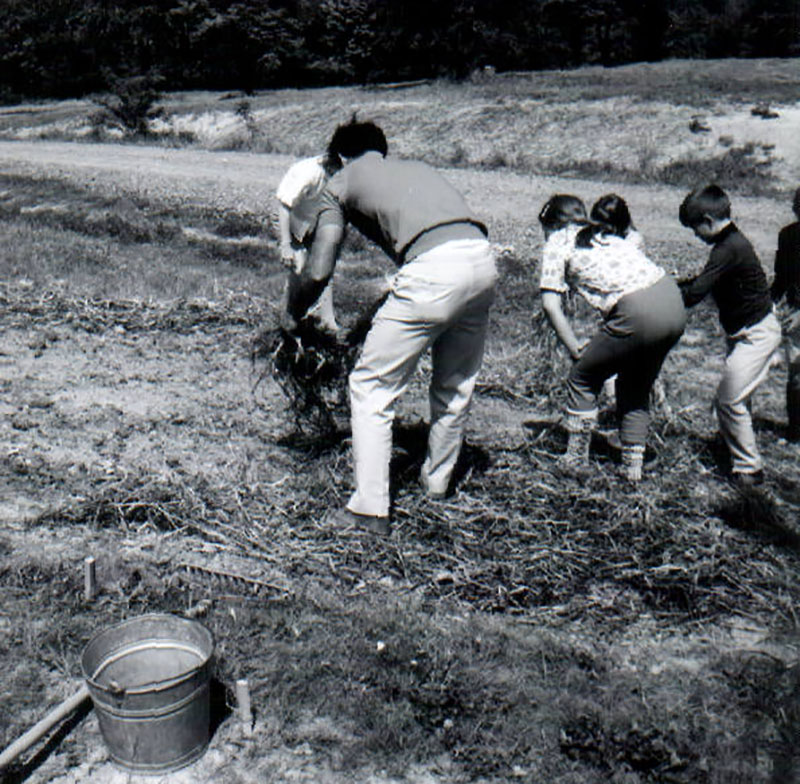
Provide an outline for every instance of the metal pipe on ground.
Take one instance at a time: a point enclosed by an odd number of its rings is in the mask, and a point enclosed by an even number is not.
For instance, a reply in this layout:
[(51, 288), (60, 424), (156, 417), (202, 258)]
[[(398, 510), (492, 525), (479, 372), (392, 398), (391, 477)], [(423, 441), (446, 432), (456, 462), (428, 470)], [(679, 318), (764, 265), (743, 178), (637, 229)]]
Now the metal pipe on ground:
[(75, 694), (63, 701), (32, 727), (0, 753), (0, 771), (11, 764), (28, 749), (47, 735), (51, 730), (83, 705), (90, 697), (87, 685), (83, 685)]

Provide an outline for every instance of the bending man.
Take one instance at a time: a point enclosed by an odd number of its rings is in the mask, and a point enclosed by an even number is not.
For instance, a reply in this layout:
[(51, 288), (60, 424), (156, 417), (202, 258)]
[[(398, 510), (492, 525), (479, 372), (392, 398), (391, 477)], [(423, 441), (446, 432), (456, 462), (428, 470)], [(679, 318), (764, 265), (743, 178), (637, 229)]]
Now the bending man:
[(286, 306), (290, 320), (302, 318), (332, 274), (339, 253), (345, 225), (349, 222), (383, 249), (399, 267), (386, 301), (375, 315), (360, 357), (350, 377), (350, 394), (355, 490), (345, 508), (336, 512), (335, 521), (342, 525), (354, 524), (382, 533), (389, 532), (390, 499), (389, 472), (395, 403), (406, 387), (424, 351), (432, 349), (432, 374), (429, 390), (431, 420), (426, 457), (421, 472), (421, 485), (430, 497), (439, 498), (446, 496), (461, 446), (465, 423), (481, 362), (497, 272), (484, 225), (477, 220), (461, 195), (433, 168), (421, 162), (386, 158), (387, 146), (383, 131), (373, 123), (355, 121), (337, 128), (329, 147), (345, 164), (322, 191), (315, 222), (299, 229), (315, 233), (311, 254), (302, 282)]

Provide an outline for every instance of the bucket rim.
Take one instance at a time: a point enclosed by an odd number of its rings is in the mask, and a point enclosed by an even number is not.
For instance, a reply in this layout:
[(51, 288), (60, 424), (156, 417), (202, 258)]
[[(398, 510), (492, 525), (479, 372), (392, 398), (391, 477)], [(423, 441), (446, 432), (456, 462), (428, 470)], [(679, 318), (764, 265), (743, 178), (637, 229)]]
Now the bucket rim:
[[(83, 649), (80, 660), (82, 672), (87, 683), (93, 689), (117, 697), (150, 693), (169, 689), (190, 679), (208, 667), (215, 650), (215, 639), (213, 633), (203, 624), (196, 620), (170, 613), (148, 613), (126, 619), (101, 629), (90, 638)], [(208, 653), (200, 664), (178, 675), (159, 681), (155, 681), (128, 689), (103, 685), (93, 678), (101, 668), (96, 668), (92, 674), (88, 672), (86, 657), (90, 648), (105, 636), (116, 631), (148, 621), (176, 621), (197, 630), (206, 637), (208, 645)], [(137, 645), (164, 638), (147, 637), (137, 641)], [(129, 647), (124, 645), (123, 650)], [(106, 660), (100, 660), (104, 664)]]

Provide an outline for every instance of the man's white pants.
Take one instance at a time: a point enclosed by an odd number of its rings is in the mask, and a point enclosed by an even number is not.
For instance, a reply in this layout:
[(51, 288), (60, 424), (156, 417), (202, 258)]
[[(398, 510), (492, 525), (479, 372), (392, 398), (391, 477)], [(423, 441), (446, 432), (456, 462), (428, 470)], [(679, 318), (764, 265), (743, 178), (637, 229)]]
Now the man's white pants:
[(767, 376), (771, 363), (772, 355), (781, 343), (781, 328), (776, 316), (771, 312), (757, 324), (744, 328), (727, 339), (728, 347), (724, 370), (714, 401), (721, 434), (731, 454), (733, 473), (753, 473), (760, 470), (763, 464), (758, 449), (748, 404), (752, 394)]
[(441, 244), (404, 265), (395, 276), (390, 293), (374, 319), (357, 365), (349, 377), (355, 488), (347, 508), (360, 514), (388, 516), (390, 503), (389, 471), (395, 402), (407, 386), (422, 354), (430, 347), (432, 354), (432, 374), (429, 390), (431, 420), (427, 454), (421, 473), (422, 484), (429, 493), (446, 492), (460, 450), (466, 418), (482, 361), (489, 314), (497, 275), (494, 258), (487, 240), (456, 240)]

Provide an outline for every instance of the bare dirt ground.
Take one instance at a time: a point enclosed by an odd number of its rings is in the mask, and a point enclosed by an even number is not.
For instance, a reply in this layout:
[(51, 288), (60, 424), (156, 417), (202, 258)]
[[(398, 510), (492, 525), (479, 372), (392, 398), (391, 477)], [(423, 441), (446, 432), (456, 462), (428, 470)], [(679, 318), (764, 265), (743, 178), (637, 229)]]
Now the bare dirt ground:
[[(268, 289), (220, 291), (218, 298), (196, 302), (122, 301), (113, 306), (82, 301), (67, 289), (42, 291), (20, 279), (1, 288), (0, 402), (0, 526), (5, 544), (18, 558), (73, 565), (72, 589), (79, 587), (82, 558), (96, 554), (102, 590), (125, 602), (130, 613), (143, 609), (136, 601), (136, 581), (147, 584), (147, 565), (194, 563), (256, 574), (281, 586), (287, 575), (312, 576), (320, 589), (386, 593), (388, 603), (413, 601), (415, 586), (389, 566), (425, 544), (397, 545), (381, 563), (354, 541), (351, 573), (336, 572), (309, 543), (288, 560), (283, 552), (272, 555), (262, 541), (248, 553), (183, 528), (168, 534), (127, 507), (125, 533), (82, 518), (72, 526), (47, 526), (47, 518), (79, 509), (86, 496), (109, 494), (119, 512), (121, 491), (139, 476), (185, 490), (247, 487), (271, 516), (289, 527), (309, 510), (279, 505), (278, 490), (289, 485), (318, 492), (318, 508), (341, 502), (339, 482), (326, 490), (327, 480), (307, 464), (308, 477), (298, 476), (298, 461), (280, 442), (288, 430), (285, 402), (275, 384), (262, 384), (257, 390), (248, 348)], [(0, 142), (0, 172), (60, 179), (114, 197), (136, 196), (153, 202), (265, 215), (271, 208), (275, 184), (290, 161), (288, 157), (107, 145)], [(344, 771), (330, 747), (347, 741), (348, 726), (325, 717), (311, 717), (297, 729), (292, 743), (285, 743), (262, 716), (257, 716), (254, 739), (245, 739), (233, 718), (221, 723), (204, 758), (184, 771), (143, 781), (189, 782), (360, 782), (374, 784), (405, 780), (426, 784), (459, 781), (454, 761), (447, 755), (415, 765), (401, 773), (364, 765)], [(644, 613), (641, 622), (609, 649), (610, 658), (635, 680), (638, 672), (689, 679), (726, 651), (748, 648), (786, 659), (793, 642), (776, 648), (758, 621), (732, 615), (718, 626), (709, 624), (691, 639), (681, 633), (663, 634)], [(580, 190), (588, 200), (609, 188), (605, 185), (504, 175), (502, 190), (490, 173), (453, 171), (451, 179), (489, 215), (501, 246), (503, 226), (521, 221), (513, 205), (530, 202), (531, 233), (536, 208), (552, 191)], [(86, 781), (114, 784), (140, 780), (111, 766), (94, 717), (89, 715), (52, 753), (25, 771), (25, 781), (70, 784)], [(477, 451), (502, 449), (509, 456), (529, 439), (522, 424), (533, 416), (553, 417), (554, 411), (536, 411), (537, 401), (484, 397), (477, 404), (467, 437)], [(625, 186), (643, 231), (656, 245), (674, 230), (675, 189)], [(688, 332), (679, 358), (697, 371), (685, 384), (685, 410), (700, 415), (717, 358), (707, 356), (695, 329)], [(42, 697), (21, 708), (30, 725), (41, 716), (42, 708), (68, 696), (80, 684), (66, 672), (61, 679), (30, 682)], [(494, 343), (489, 347), (488, 376), (499, 372), (525, 349)], [(766, 256), (782, 216), (772, 212), (753, 237)], [(761, 413), (778, 421), (783, 413), (778, 382), (762, 399)], [(88, 635), (94, 628), (93, 607), (78, 602), (69, 609)], [(249, 609), (233, 602), (226, 610), (245, 636)], [(404, 410), (425, 413), (421, 384), (412, 390)], [(770, 452), (792, 460), (791, 446), (774, 438)], [(597, 595), (597, 608), (608, 608), (625, 597)], [(748, 199), (744, 214), (757, 214), (764, 202)], [(203, 594), (189, 590), (180, 601), (188, 608)], [(517, 251), (524, 257), (538, 241), (531, 235)], [(279, 290), (279, 271), (269, 272), (272, 296)], [(12, 632), (0, 604), (0, 632)], [(516, 779), (536, 782), (535, 773), (519, 770)], [(348, 472), (346, 450), (341, 459), (341, 473)], [(401, 534), (410, 519), (400, 515)], [(132, 582), (135, 563), (143, 566)], [(567, 621), (562, 634), (574, 635)]]

